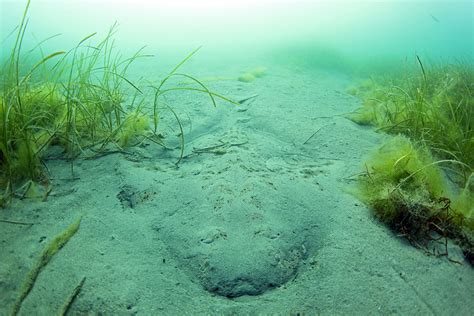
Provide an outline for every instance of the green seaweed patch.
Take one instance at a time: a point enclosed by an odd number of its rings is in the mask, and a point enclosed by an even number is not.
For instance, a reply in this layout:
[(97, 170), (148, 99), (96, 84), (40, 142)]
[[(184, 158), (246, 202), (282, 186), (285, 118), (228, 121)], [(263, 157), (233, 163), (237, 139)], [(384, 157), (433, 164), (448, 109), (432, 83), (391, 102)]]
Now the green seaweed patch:
[(266, 67), (264, 67), (260, 66), (255, 68), (240, 75), (237, 79), (239, 81), (247, 83), (253, 82), (255, 79), (260, 78), (266, 75), (267, 70)]
[[(464, 190), (457, 196), (440, 168), (441, 164), (453, 162), (445, 160), (434, 160), (428, 149), (422, 145), (416, 145), (406, 137), (399, 135), (389, 140), (368, 158), (366, 162), (366, 172), (359, 178), (354, 194), (372, 209), (376, 217), (386, 224), (398, 234), (405, 237), (411, 244), (433, 254), (447, 256), (447, 238), (453, 238), (461, 246), (467, 256), (472, 253), (474, 229), (473, 223), (474, 219), (471, 205), (473, 192)], [(443, 252), (437, 248), (433, 248), (433, 244), (442, 240)]]
[(145, 135), (147, 130), (149, 130), (150, 125), (150, 121), (148, 116), (137, 111), (130, 113), (125, 117), (123, 125), (120, 132), (120, 136), (118, 139), (118, 144), (122, 147), (132, 146), (133, 141), (140, 137)]
[(252, 82), (257, 78), (251, 73), (244, 73), (238, 77), (238, 81), (248, 83)]
[(267, 70), (266, 67), (260, 66), (255, 68), (249, 72), (251, 74), (257, 78), (259, 78), (263, 77), (266, 73)]
[(453, 204), (453, 208), (455, 209), (463, 215), (466, 221), (462, 224), (470, 230), (474, 231), (474, 173), (472, 173), (469, 178), (465, 186), (454, 200)]

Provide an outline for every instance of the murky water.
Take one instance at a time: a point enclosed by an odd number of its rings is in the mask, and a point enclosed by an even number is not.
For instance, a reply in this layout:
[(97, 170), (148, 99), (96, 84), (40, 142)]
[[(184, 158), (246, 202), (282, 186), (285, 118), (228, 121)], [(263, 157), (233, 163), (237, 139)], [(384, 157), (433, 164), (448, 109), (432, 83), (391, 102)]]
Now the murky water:
[[(359, 95), (348, 92), (371, 75), (386, 75), (410, 68), (422, 79), (424, 66), (449, 64), (472, 65), (474, 58), (473, 1), (400, 1), (218, 0), (128, 1), (31, 0), (25, 32), (17, 35), (27, 1), (0, 0), (0, 60), (8, 60), (16, 41), (21, 42), (1, 78), (0, 201), (0, 314), (55, 314), (66, 306), (72, 314), (129, 315), (215, 315), (412, 314), (468, 314), (472, 311), (474, 274), (455, 243), (443, 244), (450, 257), (428, 256), (375, 219), (367, 206), (347, 192), (359, 174), (369, 171), (362, 159), (388, 136), (345, 118), (362, 104)], [(36, 162), (33, 177), (11, 174), (27, 168)], [(128, 58), (140, 50), (140, 56), (124, 71)], [(73, 232), (63, 230), (80, 219)], [(56, 236), (66, 244), (59, 250)]]

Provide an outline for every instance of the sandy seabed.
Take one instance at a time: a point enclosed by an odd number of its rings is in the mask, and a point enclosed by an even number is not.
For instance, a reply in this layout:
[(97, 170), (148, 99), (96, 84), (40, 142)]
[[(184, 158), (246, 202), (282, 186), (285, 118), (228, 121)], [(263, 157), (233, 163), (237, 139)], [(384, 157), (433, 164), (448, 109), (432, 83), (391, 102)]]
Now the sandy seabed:
[[(220, 101), (215, 109), (205, 97), (187, 93), (170, 97), (170, 102), (183, 119), (186, 136), (185, 157), (177, 168), (175, 163), (180, 150), (166, 150), (150, 142), (127, 149), (127, 153), (113, 154), (90, 160), (78, 160), (75, 165), (75, 180), (71, 180), (69, 165), (59, 160), (48, 160), (53, 189), (47, 202), (16, 200), (9, 208), (0, 211), (1, 218), (35, 223), (31, 227), (1, 223), (0, 272), (0, 315), (8, 314), (26, 276), (47, 243), (79, 217), (83, 216), (80, 229), (42, 271), (21, 309), (21, 315), (54, 315), (82, 278), (86, 278), (81, 291), (71, 307), (70, 314), (133, 315), (233, 314), (332, 315), (338, 314), (469, 315), (474, 307), (474, 270), (466, 263), (460, 265), (441, 258), (426, 255), (395, 235), (372, 216), (369, 209), (347, 192), (363, 165), (363, 157), (377, 146), (385, 136), (347, 120), (341, 115), (357, 108), (361, 101), (344, 92), (351, 81), (343, 74), (274, 64), (259, 60), (237, 65), (221, 63), (202, 72), (203, 76), (237, 77), (242, 67), (267, 66), (267, 75), (250, 83), (228, 80), (209, 81), (209, 86), (214, 90), (235, 100), (256, 96), (237, 106)], [(450, 246), (450, 257), (462, 261), (462, 255), (455, 246)], [(190, 62), (186, 71), (201, 68), (198, 58)], [(173, 132), (168, 132), (170, 143), (177, 146)]]

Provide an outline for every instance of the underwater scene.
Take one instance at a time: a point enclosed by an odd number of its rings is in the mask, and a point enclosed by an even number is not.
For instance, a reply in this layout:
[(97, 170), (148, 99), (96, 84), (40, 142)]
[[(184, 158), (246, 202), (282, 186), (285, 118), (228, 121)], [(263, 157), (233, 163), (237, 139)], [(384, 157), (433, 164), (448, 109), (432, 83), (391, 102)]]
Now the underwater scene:
[(474, 303), (474, 2), (470, 0), (312, 0), (135, 0), (0, 0), (0, 315), (472, 315)]

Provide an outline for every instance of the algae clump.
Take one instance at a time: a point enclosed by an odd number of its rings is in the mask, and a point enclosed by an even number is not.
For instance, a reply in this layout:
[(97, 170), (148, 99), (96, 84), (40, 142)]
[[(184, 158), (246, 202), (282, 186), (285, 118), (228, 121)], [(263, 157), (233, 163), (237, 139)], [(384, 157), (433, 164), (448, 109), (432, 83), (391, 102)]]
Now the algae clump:
[(260, 66), (261, 67), (257, 67), (251, 70), (249, 73), (253, 75), (254, 77), (259, 78), (263, 77), (266, 73), (267, 70), (266, 67)]
[(445, 250), (440, 253), (437, 249), (436, 255), (447, 255), (447, 238), (452, 238), (460, 245), (468, 259), (472, 256), (474, 235), (474, 220), (472, 188), (466, 187), (459, 194), (454, 186), (450, 184), (440, 166), (453, 162), (448, 160), (435, 160), (426, 146), (415, 144), (405, 136), (399, 135), (386, 142), (365, 161), (366, 172), (361, 176), (353, 193), (372, 209), (376, 217), (406, 239), (415, 246), (431, 252), (433, 242), (443, 239)]
[(409, 139), (403, 136), (397, 136), (382, 145), (366, 162), (367, 172), (360, 182), (358, 196), (365, 202), (373, 207), (377, 216), (386, 222), (391, 222), (401, 215), (398, 213), (404, 210), (398, 207), (400, 203), (412, 204), (419, 203), (432, 203), (442, 197), (449, 195), (449, 191), (445, 184), (442, 173), (426, 148), (420, 147), (416, 148)]
[(474, 173), (472, 173), (464, 188), (461, 191), (458, 196), (454, 199), (452, 207), (463, 215), (466, 219), (464, 223), (461, 223), (474, 232)]
[(122, 147), (124, 147), (132, 145), (132, 140), (139, 136), (143, 136), (149, 128), (150, 124), (149, 117), (145, 115), (138, 112), (134, 112), (129, 114), (125, 117), (123, 126), (121, 130), (119, 139), (118, 140), (118, 144)]
[(237, 78), (238, 80), (239, 81), (247, 83), (253, 82), (255, 79), (263, 77), (266, 73), (267, 69), (264, 67), (260, 66), (253, 69), (242, 74)]
[(255, 80), (257, 78), (251, 73), (244, 73), (238, 77), (238, 81), (245, 82), (245, 83), (249, 83)]

